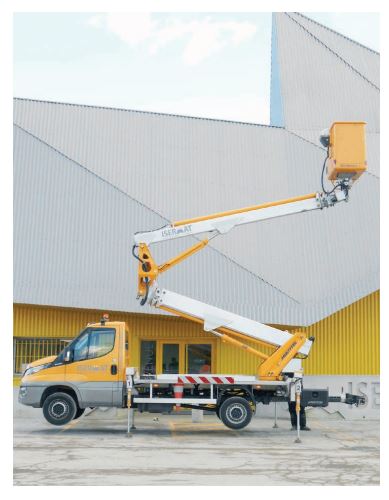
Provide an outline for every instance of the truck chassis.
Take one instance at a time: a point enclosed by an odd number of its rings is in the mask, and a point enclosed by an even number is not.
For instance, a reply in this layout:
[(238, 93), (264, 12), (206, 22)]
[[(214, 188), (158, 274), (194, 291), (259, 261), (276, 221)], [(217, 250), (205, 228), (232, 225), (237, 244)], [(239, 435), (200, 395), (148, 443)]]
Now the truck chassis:
[[(129, 409), (128, 420), (128, 433), (134, 426), (134, 408), (140, 412), (161, 413), (169, 413), (178, 407), (203, 410), (214, 412), (225, 425), (233, 430), (242, 429), (248, 425), (255, 414), (259, 403), (267, 405), (273, 402), (296, 402), (296, 396), (301, 396), (301, 407), (325, 407), (332, 402), (340, 402), (357, 406), (365, 402), (363, 397), (350, 394), (343, 394), (339, 396), (330, 396), (327, 389), (302, 389), (302, 377), (285, 374), (285, 380), (271, 381), (260, 380), (253, 376), (216, 374), (205, 374), (151, 375), (143, 378), (138, 376), (135, 368), (127, 368), (127, 395), (124, 399), (124, 405)], [(297, 429), (299, 440), (300, 419), (297, 418)]]

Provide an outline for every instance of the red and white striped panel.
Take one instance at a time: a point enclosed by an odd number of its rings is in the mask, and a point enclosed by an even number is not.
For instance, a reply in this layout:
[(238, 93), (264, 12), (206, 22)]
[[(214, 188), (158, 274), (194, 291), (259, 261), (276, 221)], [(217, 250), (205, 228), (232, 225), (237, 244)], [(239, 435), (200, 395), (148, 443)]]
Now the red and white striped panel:
[(221, 376), (207, 375), (180, 375), (178, 378), (178, 383), (187, 384), (234, 384), (235, 382), (234, 378), (230, 376), (226, 376), (220, 375)]

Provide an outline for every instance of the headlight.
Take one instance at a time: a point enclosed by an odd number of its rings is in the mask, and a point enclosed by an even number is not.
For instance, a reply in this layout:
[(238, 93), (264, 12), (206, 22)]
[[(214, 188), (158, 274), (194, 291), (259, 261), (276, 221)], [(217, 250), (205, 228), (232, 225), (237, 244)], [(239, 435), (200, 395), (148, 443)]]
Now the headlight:
[(47, 368), (50, 364), (45, 364), (41, 365), (29, 368), (25, 371), (23, 376), (26, 376), (31, 375), (37, 372), (38, 372), (43, 369)]

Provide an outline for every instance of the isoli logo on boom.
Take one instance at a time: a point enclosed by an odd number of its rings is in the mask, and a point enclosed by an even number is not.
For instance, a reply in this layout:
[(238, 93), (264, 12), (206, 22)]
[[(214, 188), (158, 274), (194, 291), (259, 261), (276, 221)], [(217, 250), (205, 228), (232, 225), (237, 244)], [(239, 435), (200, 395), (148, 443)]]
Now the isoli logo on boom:
[(281, 357), (282, 360), (285, 359), (285, 358), (291, 351), (296, 345), (296, 342), (293, 342), (290, 346)]
[(181, 234), (184, 235), (192, 232), (192, 226), (190, 225), (180, 227), (176, 228), (170, 228), (162, 230), (162, 237), (169, 237), (181, 235)]

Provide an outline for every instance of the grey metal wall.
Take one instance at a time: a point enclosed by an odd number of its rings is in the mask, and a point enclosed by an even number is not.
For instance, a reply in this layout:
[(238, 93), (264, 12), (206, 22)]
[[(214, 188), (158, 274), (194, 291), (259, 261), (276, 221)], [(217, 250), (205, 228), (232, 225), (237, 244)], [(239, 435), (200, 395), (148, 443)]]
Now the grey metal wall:
[[(161, 227), (167, 221), (137, 202), (114, 186), (54, 150), (18, 127), (15, 126), (14, 184), (14, 301), (20, 303), (152, 313), (150, 308), (141, 308), (136, 300), (136, 263), (130, 253), (133, 233), (141, 228)], [(208, 248), (163, 277), (163, 286), (262, 321), (278, 323), (281, 319), (293, 324), (299, 324), (303, 316), (295, 301), (251, 273), (238, 266), (212, 248)], [(162, 262), (194, 241), (176, 241), (158, 248), (156, 254)]]
[(296, 22), (306, 33), (312, 40), (317, 40), (333, 52), (335, 56), (344, 60), (356, 71), (376, 86), (380, 87), (380, 57), (379, 53), (329, 28), (299, 13), (294, 13), (290, 12), (283, 15)]
[(299, 14), (291, 13), (275, 13), (275, 19), (277, 38), (277, 55), (281, 85), (282, 106), (285, 128), (298, 134), (312, 141), (320, 130), (337, 120), (367, 121), (368, 145), (370, 156), (369, 171), (379, 176), (379, 122), (380, 118), (379, 107), (379, 54)]
[[(19, 125), (121, 190), (139, 203), (157, 212), (166, 220), (174, 220), (311, 192), (320, 189), (320, 173), (325, 151), (280, 128), (91, 107), (15, 100), (15, 122)], [(329, 210), (299, 215), (238, 228), (231, 233), (213, 240), (212, 247), (218, 251), (219, 259), (224, 256), (307, 307), (311, 312), (304, 322), (314, 321), (378, 289), (379, 181), (374, 175), (365, 175), (353, 190), (350, 202)], [(134, 230), (151, 229), (162, 224), (146, 224), (139, 218)], [(184, 265), (194, 266), (193, 259)]]

